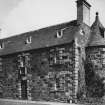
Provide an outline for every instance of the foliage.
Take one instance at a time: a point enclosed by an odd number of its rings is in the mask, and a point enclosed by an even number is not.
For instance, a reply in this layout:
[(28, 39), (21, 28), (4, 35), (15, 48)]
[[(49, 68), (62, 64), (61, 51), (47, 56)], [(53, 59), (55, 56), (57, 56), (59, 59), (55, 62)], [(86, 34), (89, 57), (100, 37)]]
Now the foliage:
[(105, 91), (103, 81), (102, 83), (103, 79), (104, 78), (99, 77), (99, 75), (95, 73), (95, 69), (94, 71), (92, 63), (88, 63), (86, 64), (85, 65), (85, 71), (86, 75), (85, 73), (86, 77), (85, 75), (87, 90), (87, 94), (92, 97), (93, 97), (97, 98), (96, 97), (100, 98), (104, 96)]

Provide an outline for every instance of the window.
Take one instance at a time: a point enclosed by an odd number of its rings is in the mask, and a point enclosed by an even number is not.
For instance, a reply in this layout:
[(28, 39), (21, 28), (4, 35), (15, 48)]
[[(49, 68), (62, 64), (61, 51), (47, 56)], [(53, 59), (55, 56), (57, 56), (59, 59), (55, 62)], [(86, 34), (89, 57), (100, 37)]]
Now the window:
[(59, 30), (58, 32), (57, 30), (57, 38), (62, 38), (63, 36), (63, 30)]
[(2, 43), (4, 42), (0, 43), (0, 49), (3, 49), (4, 47), (4, 43)]
[(100, 33), (103, 38), (104, 38), (104, 29), (103, 29), (100, 27), (99, 26)]
[(27, 36), (26, 43), (26, 44), (30, 44), (32, 41), (32, 37), (30, 35), (28, 38)]
[(2, 58), (0, 58), (0, 71), (2, 71)]
[(79, 54), (81, 54), (81, 48), (79, 46), (78, 49)]
[(68, 62), (70, 63), (70, 54), (67, 49), (62, 47), (63, 48), (58, 48), (56, 47), (55, 49), (51, 49), (50, 52), (49, 56), (50, 56), (49, 60), (51, 61), (49, 61), (50, 65), (60, 64), (64, 64)]
[(83, 29), (80, 29), (80, 35), (82, 35), (82, 37), (85, 33)]
[(57, 32), (56, 37), (58, 38), (62, 38), (64, 33), (64, 31), (69, 27), (64, 27), (66, 28), (59, 29)]

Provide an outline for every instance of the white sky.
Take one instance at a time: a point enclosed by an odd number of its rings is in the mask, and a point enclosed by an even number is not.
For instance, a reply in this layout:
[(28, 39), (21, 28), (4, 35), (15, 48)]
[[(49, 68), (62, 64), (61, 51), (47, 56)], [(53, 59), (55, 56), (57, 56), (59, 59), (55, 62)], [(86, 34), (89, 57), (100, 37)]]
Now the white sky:
[[(0, 0), (0, 26), (2, 30), (1, 33), (0, 37), (2, 38), (11, 36), (12, 35), (17, 35), (17, 34), (29, 31), (38, 29), (44, 27), (56, 24), (70, 21), (76, 19), (76, 5), (75, 1), (77, 0)], [(100, 20), (103, 24), (105, 27), (105, 12), (104, 14), (105, 8), (105, 0), (86, 0), (92, 5), (91, 10), (91, 25), (95, 18), (95, 12), (98, 11), (100, 16)]]

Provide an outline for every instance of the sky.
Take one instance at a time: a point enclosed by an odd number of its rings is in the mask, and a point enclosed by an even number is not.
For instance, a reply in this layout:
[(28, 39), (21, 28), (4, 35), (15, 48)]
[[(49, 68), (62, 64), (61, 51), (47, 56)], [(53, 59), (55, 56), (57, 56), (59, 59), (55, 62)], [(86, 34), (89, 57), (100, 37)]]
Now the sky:
[[(61, 23), (71, 21), (71, 20), (75, 20), (77, 16), (76, 7), (76, 0), (0, 0), (0, 26), (1, 30), (0, 34), (0, 38), (10, 37), (11, 36), (30, 31), (39, 29), (45, 27)], [(99, 16), (100, 20), (105, 27), (105, 4), (105, 0), (86, 0), (92, 5), (91, 10), (91, 14), (90, 16), (91, 20), (91, 25), (95, 19), (95, 14), (98, 10), (99, 14)]]

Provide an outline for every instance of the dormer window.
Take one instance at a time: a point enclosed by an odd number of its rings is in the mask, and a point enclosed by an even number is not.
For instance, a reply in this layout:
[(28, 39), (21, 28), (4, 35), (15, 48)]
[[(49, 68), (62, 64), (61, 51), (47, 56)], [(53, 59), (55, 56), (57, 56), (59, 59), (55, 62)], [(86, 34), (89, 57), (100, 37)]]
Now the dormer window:
[(69, 27), (64, 27), (66, 28), (59, 29), (56, 34), (57, 39), (58, 38), (62, 38), (64, 33), (64, 31)]
[(33, 43), (32, 42), (32, 37), (30, 35), (28, 38), (27, 36), (26, 43), (27, 44)]
[(100, 34), (104, 39), (104, 32), (105, 34), (104, 30), (105, 29), (103, 29), (100, 27), (99, 26)]
[(83, 29), (80, 29), (80, 35), (82, 35), (82, 37), (85, 33)]
[(4, 47), (4, 43), (2, 43), (4, 42), (0, 43), (0, 49), (3, 49)]
[(57, 30), (57, 38), (62, 38), (63, 36), (63, 30), (59, 30), (58, 32)]

